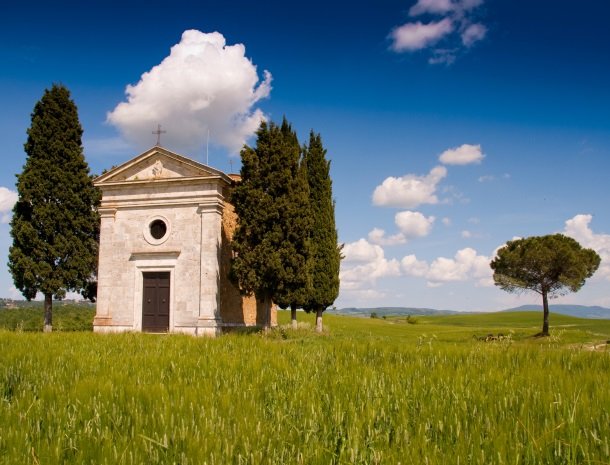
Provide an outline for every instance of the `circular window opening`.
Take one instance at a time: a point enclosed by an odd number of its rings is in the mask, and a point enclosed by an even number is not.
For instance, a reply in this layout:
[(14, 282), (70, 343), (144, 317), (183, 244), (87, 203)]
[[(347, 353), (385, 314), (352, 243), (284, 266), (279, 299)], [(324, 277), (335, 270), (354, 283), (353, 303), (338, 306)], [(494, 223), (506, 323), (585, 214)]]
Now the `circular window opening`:
[(150, 223), (150, 233), (153, 238), (157, 240), (162, 239), (166, 235), (167, 231), (167, 226), (164, 221), (159, 219), (155, 219), (154, 221)]

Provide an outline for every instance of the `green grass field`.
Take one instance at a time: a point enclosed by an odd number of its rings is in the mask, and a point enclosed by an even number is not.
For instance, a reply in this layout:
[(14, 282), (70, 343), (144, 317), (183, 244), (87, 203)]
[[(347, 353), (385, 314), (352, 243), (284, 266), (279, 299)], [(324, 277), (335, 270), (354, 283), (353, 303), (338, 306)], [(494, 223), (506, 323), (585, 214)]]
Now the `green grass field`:
[[(587, 320), (551, 315), (551, 338), (531, 338), (539, 329), (542, 315), (527, 313), (418, 317), (413, 325), (400, 318), (370, 319), (325, 315), (327, 330), (322, 336), (312, 332), (312, 318), (298, 314), (305, 323), (295, 332), (282, 326), (268, 334), (230, 334), (215, 339), (137, 334), (101, 335), (83, 331), (47, 334), (19, 331), (0, 331), (0, 464), (424, 464), (610, 464), (610, 355), (605, 343), (610, 337), (610, 321)], [(472, 337), (501, 332), (511, 337), (500, 341), (482, 342)], [(279, 323), (287, 323), (289, 316), (281, 311)]]

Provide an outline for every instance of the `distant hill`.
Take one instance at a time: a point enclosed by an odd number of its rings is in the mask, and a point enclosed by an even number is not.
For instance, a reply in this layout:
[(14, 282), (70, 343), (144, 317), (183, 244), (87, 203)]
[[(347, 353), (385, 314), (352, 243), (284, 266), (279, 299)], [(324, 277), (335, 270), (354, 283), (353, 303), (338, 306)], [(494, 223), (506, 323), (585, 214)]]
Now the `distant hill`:
[[(550, 312), (582, 318), (597, 319), (610, 319), (610, 308), (598, 306), (567, 305), (562, 304), (549, 305)], [(541, 305), (524, 305), (517, 307), (504, 310), (504, 312), (513, 311), (536, 311), (541, 312), (543, 308)]]
[[(372, 313), (376, 313), (378, 317), (389, 316), (424, 315), (428, 316), (439, 315), (464, 314), (470, 312), (461, 312), (449, 310), (440, 310), (428, 308), (398, 307), (377, 307), (359, 308), (349, 307), (349, 308), (332, 309), (332, 313), (344, 315), (363, 317), (369, 317)], [(551, 313), (555, 313), (582, 318), (597, 319), (610, 319), (610, 308), (595, 306), (569, 305), (558, 304), (549, 306)], [(518, 307), (502, 310), (502, 312), (523, 311), (542, 312), (542, 305), (523, 305)]]
[(333, 313), (345, 315), (368, 317), (373, 313), (376, 313), (379, 317), (388, 316), (425, 315), (447, 315), (459, 313), (459, 312), (448, 310), (439, 310), (427, 308), (397, 307), (373, 307), (369, 308), (344, 308), (331, 310)]

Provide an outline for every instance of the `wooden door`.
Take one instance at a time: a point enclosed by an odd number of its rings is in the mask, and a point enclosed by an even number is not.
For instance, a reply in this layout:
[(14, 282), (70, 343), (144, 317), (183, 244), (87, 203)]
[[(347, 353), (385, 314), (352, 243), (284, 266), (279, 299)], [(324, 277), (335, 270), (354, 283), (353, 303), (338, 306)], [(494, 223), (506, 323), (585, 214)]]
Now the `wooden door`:
[(148, 332), (168, 332), (169, 328), (169, 309), (170, 287), (170, 272), (145, 272), (143, 275), (143, 296), (142, 319), (142, 330)]

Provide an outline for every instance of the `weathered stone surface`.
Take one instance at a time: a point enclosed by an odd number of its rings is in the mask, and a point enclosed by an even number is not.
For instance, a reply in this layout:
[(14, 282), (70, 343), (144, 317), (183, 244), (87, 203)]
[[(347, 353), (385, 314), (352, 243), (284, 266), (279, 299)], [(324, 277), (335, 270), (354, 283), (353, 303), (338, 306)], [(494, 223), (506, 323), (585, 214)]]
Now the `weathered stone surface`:
[[(223, 173), (159, 147), (154, 148), (101, 176), (95, 183), (102, 191), (97, 313), (94, 322), (94, 331), (102, 332), (142, 330), (143, 272), (168, 272), (170, 277), (169, 312), (169, 331), (200, 335), (215, 335), (225, 326), (246, 326), (260, 323), (262, 316), (258, 316), (254, 297), (244, 298), (228, 278), (231, 255), (230, 240), (236, 225), (235, 213), (225, 197), (234, 181)], [(150, 229), (154, 221), (163, 223), (163, 235)]]

